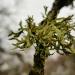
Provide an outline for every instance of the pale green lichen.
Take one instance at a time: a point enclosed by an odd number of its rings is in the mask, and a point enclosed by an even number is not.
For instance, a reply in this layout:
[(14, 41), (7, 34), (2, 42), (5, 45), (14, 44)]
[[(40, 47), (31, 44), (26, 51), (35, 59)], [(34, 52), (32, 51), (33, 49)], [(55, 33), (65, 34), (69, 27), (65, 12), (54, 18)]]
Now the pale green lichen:
[[(19, 48), (23, 50), (26, 48), (28, 48), (32, 46), (32, 44), (35, 48), (34, 61), (34, 65), (32, 70), (31, 70), (29, 75), (44, 75), (44, 68), (45, 60), (50, 54), (51, 56), (51, 50), (56, 50), (57, 53), (64, 54), (69, 54), (73, 53), (71, 54), (75, 53), (75, 47), (74, 49), (75, 41), (75, 37), (71, 35), (71, 31), (74, 30), (75, 32), (75, 24), (71, 22), (72, 20), (72, 16), (69, 16), (65, 18), (66, 17), (60, 18), (53, 18), (55, 19), (48, 18), (48, 14), (50, 13), (47, 13), (47, 7), (43, 7), (45, 8), (45, 15), (43, 15), (44, 19), (41, 23), (38, 24), (34, 22), (34, 21), (33, 17), (28, 17), (28, 19), (26, 21), (26, 25), (24, 26), (23, 27), (22, 22), (19, 23), (20, 27), (17, 32), (12, 32), (8, 35), (12, 37), (9, 39), (13, 40), (16, 40), (16, 43), (12, 44), (17, 48)], [(25, 34), (24, 32), (28, 33), (26, 34), (28, 35), (23, 35), (21, 38), (21, 34)], [(63, 53), (60, 52), (62, 51)]]
[[(42, 24), (44, 25), (41, 25), (36, 26), (36, 23), (34, 23), (33, 17), (28, 17), (27, 21), (26, 19), (27, 25), (27, 27), (23, 27), (22, 24), (23, 23), (20, 23), (20, 27), (16, 33), (14, 32), (10, 33), (12, 34), (12, 38), (10, 39), (13, 39), (17, 41), (16, 45), (15, 43), (14, 45), (18, 48), (22, 49), (27, 48), (33, 45), (34, 44), (36, 44), (37, 47), (37, 44), (41, 43), (44, 47), (48, 49), (49, 47), (49, 50), (54, 50), (52, 49), (56, 50), (58, 53), (60, 49), (61, 50), (65, 52), (67, 51), (71, 52), (71, 50), (72, 42), (74, 41), (74, 37), (70, 34), (72, 32), (70, 31), (75, 29), (75, 25), (71, 23), (70, 23), (72, 16), (68, 16), (67, 18), (58, 18), (54, 20), (50, 21), (47, 19), (46, 22), (46, 26), (45, 24), (44, 26), (45, 23)], [(19, 41), (18, 37), (20, 37), (20, 36), (25, 30), (27, 33), (27, 35), (22, 37)], [(58, 44), (55, 43), (59, 42), (58, 43)], [(69, 40), (69, 44), (68, 42)], [(52, 48), (53, 46), (53, 49)]]

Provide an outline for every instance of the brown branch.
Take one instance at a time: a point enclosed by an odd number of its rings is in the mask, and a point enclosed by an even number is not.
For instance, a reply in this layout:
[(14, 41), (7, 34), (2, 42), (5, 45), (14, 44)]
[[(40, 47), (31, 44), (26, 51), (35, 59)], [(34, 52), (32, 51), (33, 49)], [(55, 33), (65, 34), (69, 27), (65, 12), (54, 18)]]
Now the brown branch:
[(50, 21), (55, 19), (60, 11), (64, 6), (67, 6), (72, 5), (73, 7), (73, 1), (75, 0), (55, 0), (53, 4), (52, 8), (48, 13), (46, 19), (45, 18), (40, 24), (41, 26), (44, 22), (45, 21), (48, 19), (49, 21), (50, 19)]

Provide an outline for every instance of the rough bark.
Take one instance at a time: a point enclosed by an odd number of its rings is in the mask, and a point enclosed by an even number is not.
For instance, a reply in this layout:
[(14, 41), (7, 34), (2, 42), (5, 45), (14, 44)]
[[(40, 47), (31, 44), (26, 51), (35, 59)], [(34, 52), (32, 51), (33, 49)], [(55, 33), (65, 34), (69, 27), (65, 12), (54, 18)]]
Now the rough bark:
[[(45, 58), (46, 57), (45, 54), (45, 48), (41, 45), (43, 44), (39, 44), (39, 45), (38, 47), (38, 43), (36, 49), (34, 56), (34, 65), (31, 71), (30, 71), (29, 75), (44, 75), (44, 70)], [(38, 52), (38, 50), (39, 50), (39, 51)]]
[(44, 19), (43, 22), (42, 20), (40, 24), (41, 26), (44, 22), (45, 21), (46, 23), (47, 19), (50, 21), (55, 19), (58, 15), (61, 9), (65, 6), (67, 6), (72, 5), (73, 8), (73, 2), (75, 0), (55, 0), (51, 9), (48, 13), (46, 19)]

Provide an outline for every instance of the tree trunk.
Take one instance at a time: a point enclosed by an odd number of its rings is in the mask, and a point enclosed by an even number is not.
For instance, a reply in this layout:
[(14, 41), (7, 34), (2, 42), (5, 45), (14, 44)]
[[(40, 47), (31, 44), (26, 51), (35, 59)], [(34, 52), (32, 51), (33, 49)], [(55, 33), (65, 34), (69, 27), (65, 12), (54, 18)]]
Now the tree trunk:
[(30, 75), (44, 75), (44, 67), (46, 55), (45, 53), (45, 49), (43, 45), (39, 43), (38, 42), (36, 49), (34, 57), (34, 65), (32, 69), (29, 74)]

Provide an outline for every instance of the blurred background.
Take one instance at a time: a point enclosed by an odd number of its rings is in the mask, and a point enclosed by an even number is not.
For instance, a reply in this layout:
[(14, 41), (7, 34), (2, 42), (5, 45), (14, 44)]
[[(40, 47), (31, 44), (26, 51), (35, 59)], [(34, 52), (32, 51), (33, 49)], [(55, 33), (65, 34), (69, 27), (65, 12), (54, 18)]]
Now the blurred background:
[[(55, 1), (53, 0), (0, 0), (0, 75), (28, 75), (29, 72), (32, 67), (34, 62), (33, 61), (33, 56), (35, 52), (35, 50), (33, 46), (30, 48), (23, 50), (25, 51), (20, 51), (19, 49), (17, 50), (12, 50), (13, 48), (13, 44), (12, 46), (13, 41), (10, 41), (8, 35), (9, 34), (11, 30), (16, 31), (17, 31), (17, 30), (19, 26), (20, 25), (18, 25), (20, 21), (24, 21), (22, 22), (25, 23), (25, 19), (26, 20), (28, 16), (32, 16), (33, 14), (35, 21), (35, 22), (39, 23), (42, 19), (42, 14), (44, 11), (43, 6), (48, 6), (48, 10), (50, 10), (52, 6), (52, 3)], [(75, 75), (75, 58), (74, 54), (73, 56), (63, 56), (56, 53), (55, 54), (47, 58), (49, 59), (46, 60), (45, 69), (45, 75)], [(60, 12), (58, 16), (59, 17), (61, 17), (71, 15), (73, 14), (74, 15), (73, 20), (75, 23), (75, 8), (72, 9), (70, 5), (69, 7), (64, 7)], [(75, 37), (75, 33), (73, 32), (72, 33)], [(74, 4), (75, 6), (75, 1)]]

